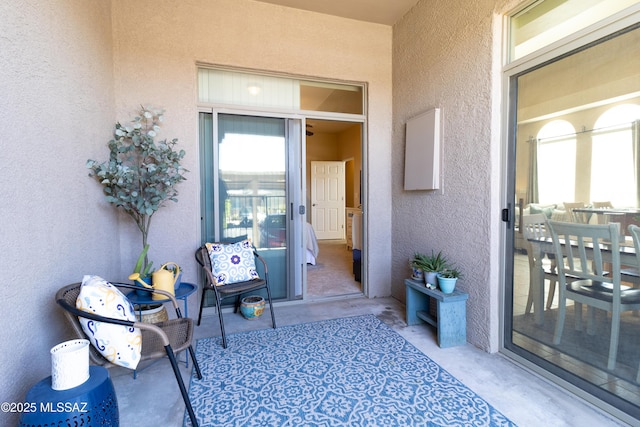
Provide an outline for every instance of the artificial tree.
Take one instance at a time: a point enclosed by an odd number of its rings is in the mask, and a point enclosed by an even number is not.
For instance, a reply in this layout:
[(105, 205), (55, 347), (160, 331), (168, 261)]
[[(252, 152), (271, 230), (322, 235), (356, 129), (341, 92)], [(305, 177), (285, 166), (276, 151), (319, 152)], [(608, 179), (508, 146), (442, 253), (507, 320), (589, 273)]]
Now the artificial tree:
[(86, 165), (90, 170), (89, 175), (93, 177), (102, 185), (107, 201), (115, 206), (124, 210), (134, 221), (141, 233), (143, 250), (141, 254), (145, 265), (140, 267), (136, 264), (136, 268), (149, 270), (150, 265), (147, 261), (146, 254), (148, 247), (147, 240), (152, 217), (168, 200), (177, 202), (178, 191), (175, 187), (180, 182), (186, 179), (184, 175), (187, 171), (180, 163), (186, 151), (174, 149), (179, 139), (154, 141), (163, 120), (164, 111), (141, 106), (139, 113), (129, 125), (115, 124), (114, 137), (108, 144), (110, 153), (109, 160), (101, 163), (94, 160), (88, 160)]

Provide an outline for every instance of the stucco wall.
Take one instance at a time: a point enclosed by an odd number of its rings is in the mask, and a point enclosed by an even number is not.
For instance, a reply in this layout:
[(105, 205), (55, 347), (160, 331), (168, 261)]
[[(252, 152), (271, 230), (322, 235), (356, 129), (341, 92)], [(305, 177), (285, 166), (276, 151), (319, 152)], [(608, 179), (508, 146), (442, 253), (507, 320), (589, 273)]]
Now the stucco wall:
[[(0, 209), (2, 243), (0, 250), (2, 269), (0, 308), (2, 323), (0, 330), (0, 398), (6, 402), (22, 402), (27, 389), (36, 382), (51, 374), (49, 348), (68, 338), (60, 310), (54, 302), (55, 291), (63, 285), (81, 280), (85, 272), (109, 275), (119, 270), (117, 219), (103, 200), (97, 183), (87, 177), (86, 160), (102, 154), (112, 131), (114, 99), (112, 85), (111, 19), (109, 3), (78, 0), (24, 1), (0, 2), (0, 86), (2, 91), (0, 106), (0, 187), (3, 199)], [(0, 413), (0, 425), (17, 425), (17, 414)]]
[[(197, 0), (186, 2), (148, 0), (136, 1), (133, 9), (129, 0), (113, 0), (114, 29), (114, 64), (117, 113), (125, 117), (138, 103), (148, 103), (165, 108), (167, 112), (162, 135), (179, 138), (186, 152), (185, 165), (191, 172), (186, 182), (180, 184), (180, 202), (158, 213), (149, 236), (151, 258), (159, 262), (170, 260), (185, 266), (185, 280), (195, 280), (197, 271), (192, 252), (200, 242), (200, 198), (196, 96), (196, 63), (200, 62), (334, 79), (367, 82), (369, 90), (369, 143), (367, 150), (371, 170), (376, 170), (369, 193), (369, 246), (377, 250), (369, 252), (369, 291), (371, 296), (390, 295), (390, 269), (391, 211), (388, 201), (390, 197), (391, 83), (391, 28), (247, 0)], [(127, 239), (123, 239), (123, 260), (130, 249)]]
[[(392, 295), (405, 301), (403, 278), (409, 276), (408, 260), (416, 251), (428, 253), (441, 251), (461, 268), (464, 275), (457, 287), (469, 293), (467, 308), (467, 340), (484, 350), (497, 351), (499, 342), (499, 253), (500, 213), (499, 180), (500, 176), (499, 87), (500, 42), (499, 33), (500, 21), (494, 14), (495, 2), (490, 0), (457, 0), (447, 3), (447, 7), (434, 7), (434, 1), (422, 0), (394, 27), (393, 44), (393, 199), (393, 272)], [(441, 108), (443, 144), (443, 192), (407, 191), (403, 189), (404, 169), (405, 125), (408, 119), (435, 107)]]

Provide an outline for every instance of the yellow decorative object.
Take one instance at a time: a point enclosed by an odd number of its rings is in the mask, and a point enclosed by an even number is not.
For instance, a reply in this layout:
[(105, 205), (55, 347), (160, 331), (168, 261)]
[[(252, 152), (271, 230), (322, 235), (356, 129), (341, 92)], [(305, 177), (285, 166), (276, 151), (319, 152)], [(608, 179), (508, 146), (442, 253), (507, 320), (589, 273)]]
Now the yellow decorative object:
[(146, 288), (152, 289), (153, 287), (144, 282), (141, 278), (141, 275), (138, 273), (133, 273), (128, 276), (129, 280), (136, 281)]
[[(133, 273), (129, 276), (129, 280), (136, 281), (146, 288), (169, 292), (171, 295), (175, 295), (174, 286), (180, 274), (180, 269), (177, 263), (173, 262), (169, 262), (162, 265), (161, 268), (156, 271), (152, 274), (151, 286), (143, 281), (139, 273)], [(154, 300), (163, 300), (167, 298), (164, 295), (153, 293), (152, 298)], [(167, 267), (170, 265), (174, 265), (174, 269), (170, 271)]]
[[(180, 269), (177, 263), (169, 262), (162, 265), (161, 268), (156, 271), (152, 274), (152, 285), (154, 289), (168, 292), (175, 296), (174, 287), (180, 273)], [(154, 293), (152, 299), (155, 300), (159, 300), (166, 299), (166, 297), (162, 295)], [(173, 264), (175, 268), (171, 271), (165, 267)]]

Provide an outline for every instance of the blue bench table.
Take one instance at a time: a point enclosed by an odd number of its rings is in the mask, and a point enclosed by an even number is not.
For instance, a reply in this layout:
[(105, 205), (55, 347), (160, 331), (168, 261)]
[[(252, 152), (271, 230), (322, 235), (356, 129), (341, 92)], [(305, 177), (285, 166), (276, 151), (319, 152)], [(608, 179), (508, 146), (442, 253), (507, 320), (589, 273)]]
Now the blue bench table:
[[(427, 288), (424, 283), (409, 279), (405, 279), (406, 293), (406, 309), (407, 325), (413, 325), (425, 322), (437, 328), (438, 345), (443, 348), (466, 344), (466, 302), (469, 294), (456, 290), (450, 294), (444, 294), (440, 290)], [(429, 311), (431, 297), (437, 301), (437, 316), (432, 316)]]

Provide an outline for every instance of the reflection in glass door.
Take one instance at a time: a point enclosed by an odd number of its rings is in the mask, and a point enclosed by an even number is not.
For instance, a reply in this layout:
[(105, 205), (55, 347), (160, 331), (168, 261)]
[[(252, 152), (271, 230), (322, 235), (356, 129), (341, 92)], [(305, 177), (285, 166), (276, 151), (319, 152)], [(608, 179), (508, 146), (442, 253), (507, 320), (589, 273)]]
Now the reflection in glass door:
[[(548, 221), (579, 222), (589, 224), (620, 222), (623, 236), (622, 244), (631, 252), (633, 245), (626, 226), (639, 220), (640, 134), (640, 70), (637, 59), (640, 55), (640, 30), (636, 26), (578, 51), (511, 77), (512, 108), (516, 122), (514, 127), (515, 169), (514, 184), (516, 204), (513, 262), (513, 280), (509, 298), (505, 337), (506, 348), (634, 418), (640, 419), (640, 385), (638, 381), (640, 353), (640, 318), (634, 310), (621, 313), (615, 367), (607, 363), (612, 334), (612, 313), (602, 309), (590, 310), (585, 305), (566, 298), (567, 318), (561, 331), (554, 336), (561, 294), (556, 267), (565, 261), (553, 253), (540, 253), (525, 226), (535, 219), (545, 231)], [(632, 288), (640, 287), (638, 276), (623, 276), (623, 285)], [(588, 327), (579, 328), (581, 317), (590, 322)]]
[(290, 197), (288, 193), (289, 174), (287, 168), (290, 149), (288, 145), (287, 119), (223, 114), (217, 114), (217, 139), (213, 145), (213, 114), (201, 113), (200, 118), (201, 135), (204, 164), (203, 177), (204, 233), (206, 241), (234, 242), (249, 238), (261, 256), (267, 261), (271, 291), (274, 299), (286, 299), (292, 297), (288, 287), (288, 268), (290, 236), (293, 230), (293, 215), (289, 216)]

